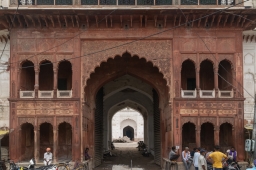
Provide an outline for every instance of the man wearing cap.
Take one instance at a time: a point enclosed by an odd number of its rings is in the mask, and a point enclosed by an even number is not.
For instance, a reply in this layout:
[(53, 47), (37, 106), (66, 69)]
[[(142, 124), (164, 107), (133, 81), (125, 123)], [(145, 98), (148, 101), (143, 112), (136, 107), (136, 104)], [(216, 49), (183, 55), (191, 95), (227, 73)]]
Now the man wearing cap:
[(200, 155), (198, 159), (198, 170), (207, 170), (207, 163), (205, 157), (205, 152), (207, 152), (203, 149), (200, 150)]
[(189, 148), (187, 147), (185, 147), (185, 149), (182, 153), (182, 160), (186, 169), (187, 170), (189, 170), (192, 164), (191, 156), (190, 155)]
[(52, 153), (49, 151), (52, 149), (48, 148), (47, 148), (45, 153), (44, 154), (44, 165), (46, 166), (51, 164), (52, 160)]
[(215, 152), (211, 153), (207, 159), (208, 161), (210, 158), (213, 162), (213, 166), (214, 170), (222, 170), (223, 168), (223, 162), (224, 162), (229, 158), (226, 155), (219, 151), (220, 149), (220, 148), (217, 144), (215, 147)]

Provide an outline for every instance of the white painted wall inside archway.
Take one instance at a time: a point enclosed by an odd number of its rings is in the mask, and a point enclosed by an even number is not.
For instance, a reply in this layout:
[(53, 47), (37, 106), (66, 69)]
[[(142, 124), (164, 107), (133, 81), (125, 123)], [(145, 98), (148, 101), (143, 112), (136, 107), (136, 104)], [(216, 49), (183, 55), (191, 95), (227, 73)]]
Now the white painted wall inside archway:
[(127, 126), (131, 126), (134, 130), (134, 141), (137, 141), (144, 140), (144, 120), (141, 114), (138, 112), (130, 108), (126, 108), (121, 110), (114, 115), (112, 119), (112, 139), (118, 139), (119, 137), (123, 137), (123, 129)]

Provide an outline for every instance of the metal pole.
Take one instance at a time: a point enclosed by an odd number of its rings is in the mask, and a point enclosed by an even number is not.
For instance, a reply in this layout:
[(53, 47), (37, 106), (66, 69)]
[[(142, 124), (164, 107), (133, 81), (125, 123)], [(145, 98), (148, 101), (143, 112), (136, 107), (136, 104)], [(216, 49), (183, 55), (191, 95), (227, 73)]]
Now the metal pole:
[[(252, 138), (255, 142), (256, 140), (256, 102), (255, 104), (256, 100), (256, 95), (255, 93), (254, 106), (254, 114), (253, 127)], [(256, 159), (256, 149), (255, 151), (256, 147), (256, 141), (255, 143), (253, 156), (253, 160)]]
[(131, 161), (131, 170), (132, 170), (132, 159)]

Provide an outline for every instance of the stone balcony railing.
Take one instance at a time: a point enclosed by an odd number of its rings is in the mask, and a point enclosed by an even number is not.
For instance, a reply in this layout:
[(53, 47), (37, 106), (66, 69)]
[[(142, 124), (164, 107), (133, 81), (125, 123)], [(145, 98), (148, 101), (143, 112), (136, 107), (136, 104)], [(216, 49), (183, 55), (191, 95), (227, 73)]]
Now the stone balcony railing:
[[(19, 4), (21, 5), (117, 5), (121, 6), (134, 5), (180, 5), (228, 5), (232, 4), (236, 1), (234, 0), (185, 0), (181, 0), (177, 1), (171, 0), (82, 0), (78, 1), (78, 4), (76, 0), (18, 0)], [(10, 5), (11, 4), (13, 3), (11, 2), (15, 0), (9, 0), (11, 1)]]
[(200, 97), (201, 98), (215, 98), (215, 90), (201, 90), (199, 91)]
[(53, 98), (54, 91), (53, 90), (51, 91), (40, 91), (39, 89), (38, 94), (38, 98)]
[(57, 90), (57, 98), (72, 98), (72, 90)]
[(24, 91), (20, 90), (20, 98), (35, 98), (35, 91)]
[(221, 98), (233, 98), (234, 93), (233, 90), (233, 88), (231, 91), (227, 91), (221, 90), (218, 91), (218, 97)]
[[(199, 97), (202, 98), (216, 98), (214, 97), (223, 98), (232, 98), (234, 97), (234, 93), (233, 89), (231, 90), (218, 90), (217, 96), (215, 96), (215, 90), (199, 90)], [(184, 98), (195, 98), (197, 97), (197, 93), (196, 89), (194, 90), (185, 90), (181, 89), (181, 97)]]
[(196, 98), (196, 89), (194, 90), (182, 90), (181, 88), (181, 97), (184, 98)]

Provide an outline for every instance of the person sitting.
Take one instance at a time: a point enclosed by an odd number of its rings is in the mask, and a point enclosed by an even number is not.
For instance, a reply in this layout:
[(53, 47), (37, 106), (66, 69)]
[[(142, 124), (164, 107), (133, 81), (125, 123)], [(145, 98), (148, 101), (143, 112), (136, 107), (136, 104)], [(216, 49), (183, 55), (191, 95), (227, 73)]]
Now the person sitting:
[(85, 150), (84, 156), (85, 158), (85, 160), (89, 160), (91, 157), (90, 158), (88, 151), (89, 153), (89, 149), (88, 146)]
[(182, 160), (184, 164), (186, 170), (190, 170), (190, 168), (192, 164), (191, 156), (190, 155), (189, 148), (187, 147), (185, 147), (185, 149), (182, 153)]
[(175, 146), (174, 145), (171, 149), (170, 153), (169, 154), (169, 159), (172, 161), (176, 161), (179, 157), (181, 155), (178, 154)]
[(227, 154), (228, 158), (235, 162), (236, 162), (237, 156), (237, 152), (234, 147), (230, 147), (232, 148), (229, 150), (227, 150)]
[(52, 159), (52, 153), (50, 151), (52, 150), (49, 148), (47, 148), (45, 153), (44, 154), (44, 164), (45, 166), (50, 165), (51, 165)]

